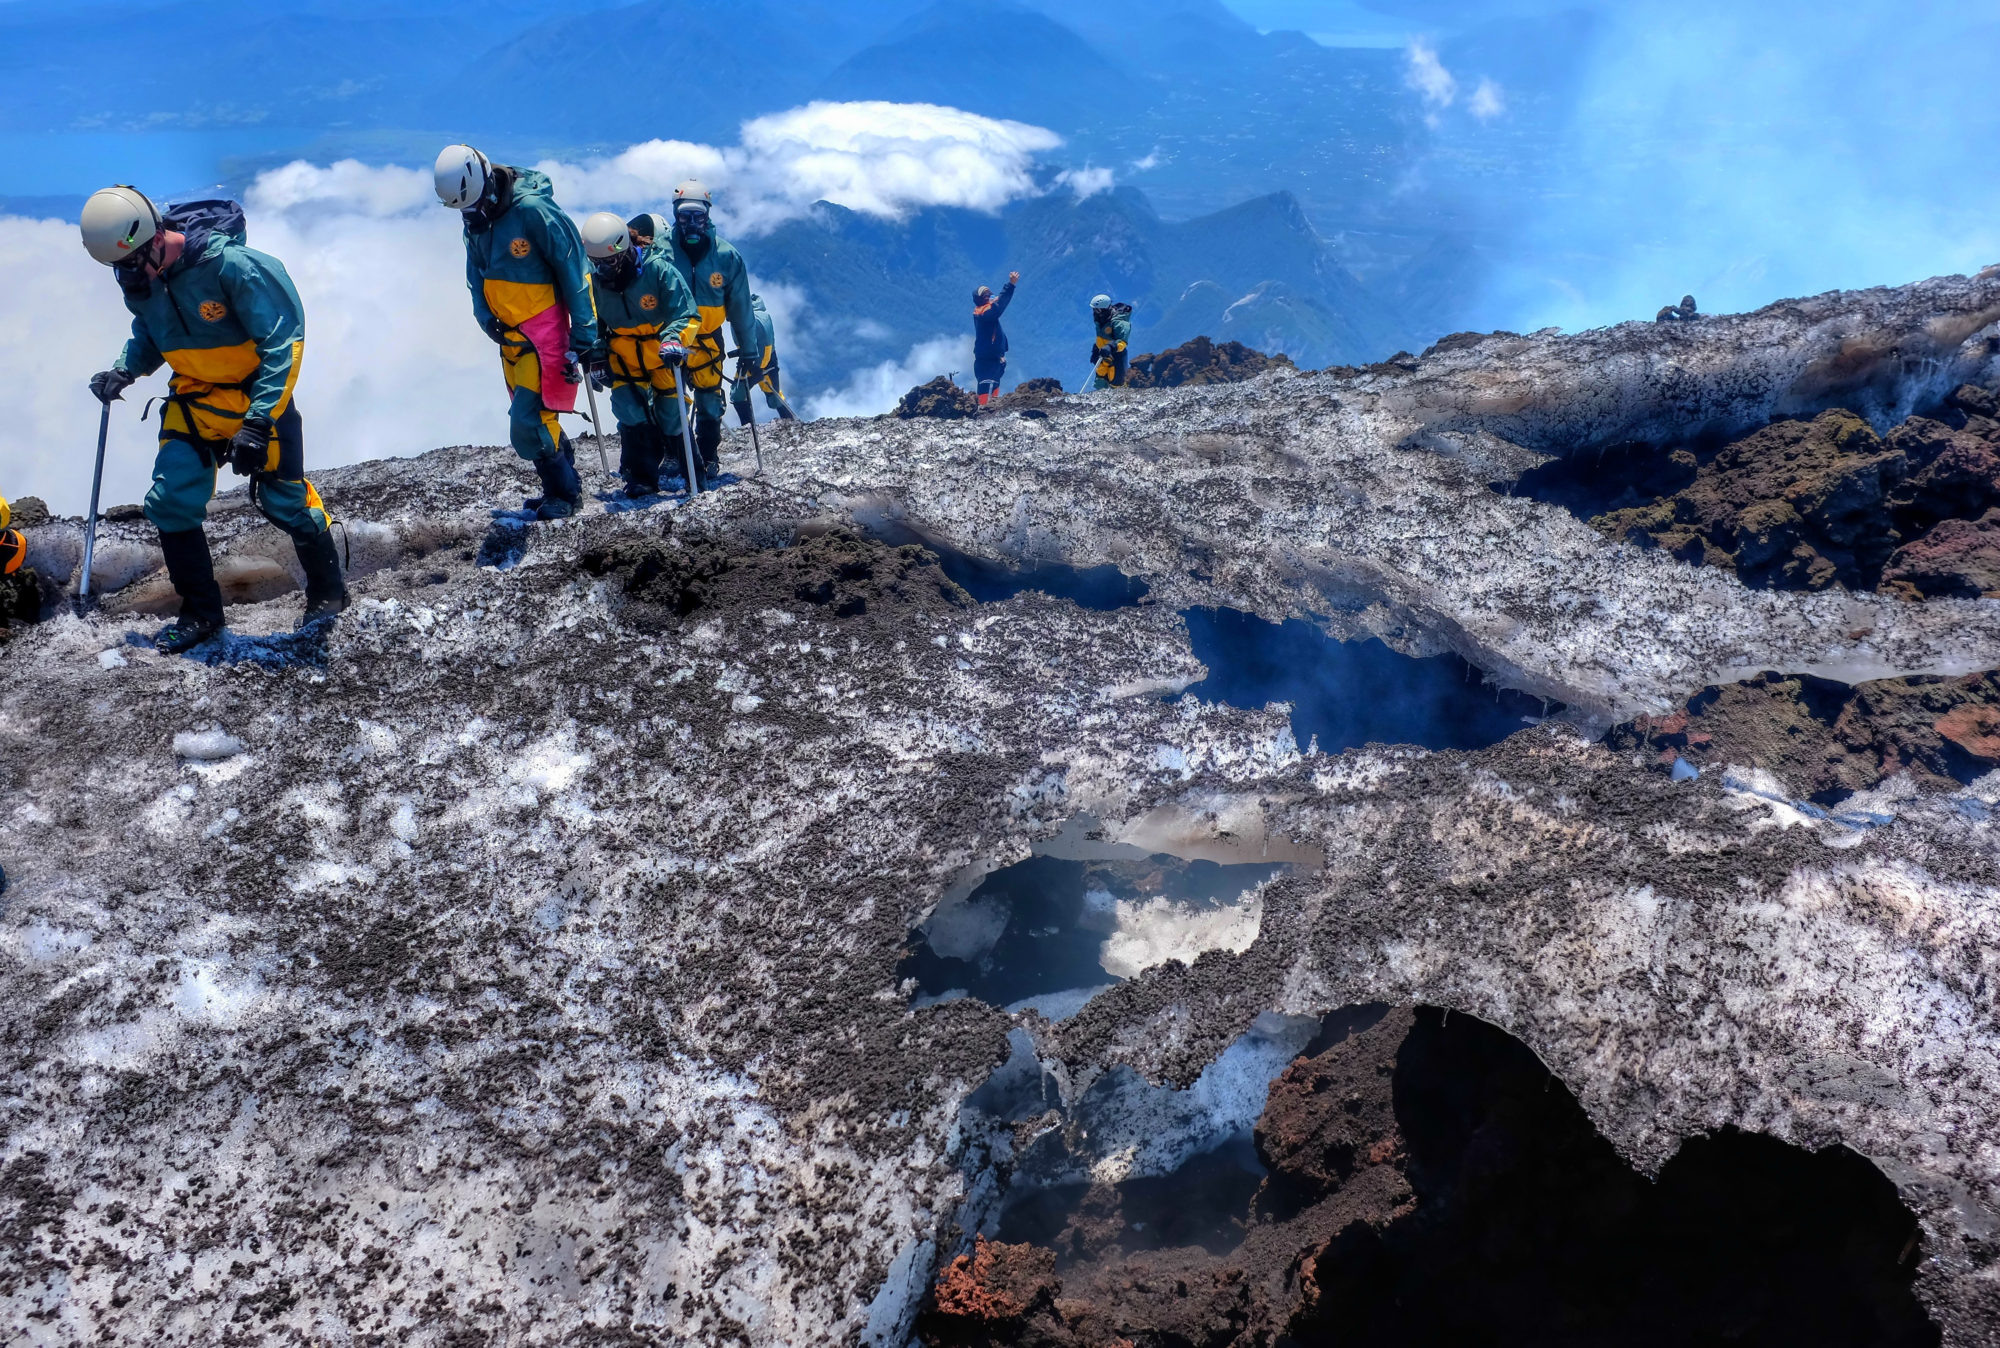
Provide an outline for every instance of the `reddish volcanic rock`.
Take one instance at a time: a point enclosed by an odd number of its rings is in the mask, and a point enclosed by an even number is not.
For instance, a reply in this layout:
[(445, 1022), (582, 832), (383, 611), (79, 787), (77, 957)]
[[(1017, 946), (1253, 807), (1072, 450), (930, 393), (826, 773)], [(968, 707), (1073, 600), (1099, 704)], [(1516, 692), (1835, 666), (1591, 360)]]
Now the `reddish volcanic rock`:
[(982, 1237), (976, 1240), (973, 1254), (957, 1256), (940, 1278), (934, 1292), (934, 1304), (918, 1326), (926, 1344), (973, 1346), (991, 1343), (1070, 1344), (1054, 1301), (1061, 1284), (1054, 1274), (1055, 1254), (1031, 1245), (991, 1243)]
[(1508, 488), (1571, 508), (1608, 537), (1670, 552), (1684, 561), (1733, 569), (1748, 586), (1795, 589), (1881, 589), (1913, 600), (1942, 596), (1972, 597), (2000, 590), (2000, 402), (1991, 390), (1966, 386), (1930, 416), (1911, 417), (1882, 436), (1850, 410), (1831, 409), (1812, 419), (1780, 421), (1723, 446), (1629, 446), (1596, 461), (1557, 460), (1533, 471)]
[(1900, 772), (1908, 772), (1926, 789), (1952, 789), (2000, 765), (2000, 743), (1992, 728), (2000, 725), (2000, 671), (1955, 678), (1918, 677), (1845, 685), (1809, 677), (1768, 673), (1734, 685), (1707, 688), (1681, 709), (1663, 718), (1641, 717), (1610, 732), (1605, 741), (1615, 749), (1644, 753), (1665, 767), (1681, 757), (1693, 765), (1730, 764), (1767, 769), (1804, 796), (1827, 803), (1853, 791), (1867, 789)]
[(2000, 596), (2000, 509), (1993, 509), (1977, 520), (1944, 520), (1922, 538), (1897, 550), (1884, 573), (1884, 588), (1909, 593), (1911, 598)]

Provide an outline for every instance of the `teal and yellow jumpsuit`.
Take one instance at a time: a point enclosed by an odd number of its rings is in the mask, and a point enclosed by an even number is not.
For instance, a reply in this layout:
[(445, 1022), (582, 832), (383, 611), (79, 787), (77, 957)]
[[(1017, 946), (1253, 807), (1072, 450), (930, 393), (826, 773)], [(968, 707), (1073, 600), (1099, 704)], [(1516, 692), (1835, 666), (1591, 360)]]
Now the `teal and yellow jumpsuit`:
[[(775, 332), (774, 325), (760, 296), (751, 294), (752, 321), (756, 331), (754, 349), (765, 372), (755, 387), (763, 391), (767, 406), (782, 417), (790, 418), (790, 409), (783, 396), (775, 348)], [(739, 423), (746, 424), (750, 421), (752, 388), (748, 383), (738, 382), (733, 385), (730, 398), (737, 412)]]
[(263, 470), (253, 476), (253, 499), (266, 518), (303, 545), (329, 529), (330, 519), (316, 490), (304, 474), (301, 422), (292, 398), (304, 350), (303, 305), (282, 263), (225, 233), (196, 230), (189, 233), (181, 258), (142, 290), (126, 290), (124, 303), (133, 316), (132, 334), (116, 364), (118, 369), (143, 378), (167, 364), (174, 371), (164, 408), (152, 485), (144, 500), (145, 516), (165, 535), (201, 529), (230, 440), (250, 415), (268, 418), (274, 429)]
[(692, 354), (701, 323), (695, 301), (668, 251), (656, 247), (643, 252), (632, 280), (621, 290), (614, 290), (596, 277), (596, 307), (612, 384), (611, 404), (621, 432), (621, 474), (632, 484), (656, 489), (661, 461), (677, 446), (684, 431), (678, 373), (661, 360), (657, 349), (662, 338), (675, 337)]
[(510, 394), (510, 442), (521, 458), (536, 461), (558, 454), (564, 443), (557, 413), (575, 411), (578, 387), (563, 377), (566, 357), (586, 353), (597, 343), (597, 324), (587, 260), (577, 226), (555, 202), (549, 178), (533, 169), (504, 168), (511, 176), (507, 204), (485, 229), (475, 230), (469, 220), (464, 234), (468, 282), (476, 319), (501, 346), (504, 379)]
[(1113, 307), (1111, 321), (1095, 323), (1095, 347), (1098, 358), (1092, 387), (1096, 390), (1125, 386), (1127, 374), (1128, 350), (1131, 332), (1130, 305), (1118, 304)]
[(691, 256), (678, 229), (671, 233), (671, 256), (690, 290), (700, 318), (696, 340), (688, 346), (688, 372), (696, 404), (696, 439), (704, 460), (713, 471), (721, 435), (725, 399), (721, 390), (726, 352), (721, 328), (726, 318), (739, 349), (756, 353), (758, 339), (746, 262), (734, 247), (713, 233), (699, 257)]

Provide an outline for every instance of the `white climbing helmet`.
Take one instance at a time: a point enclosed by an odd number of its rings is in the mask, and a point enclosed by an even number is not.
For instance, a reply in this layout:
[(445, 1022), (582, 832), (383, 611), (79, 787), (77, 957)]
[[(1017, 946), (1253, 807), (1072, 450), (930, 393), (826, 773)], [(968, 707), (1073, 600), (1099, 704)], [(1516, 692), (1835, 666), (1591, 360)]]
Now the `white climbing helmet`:
[(466, 144), (448, 145), (439, 155), (434, 166), (435, 189), (441, 202), (449, 208), (463, 210), (477, 203), (485, 193), (491, 173), (491, 164), (482, 153)]
[(613, 212), (599, 211), (586, 218), (581, 227), (581, 233), (587, 255), (595, 261), (615, 257), (632, 247), (627, 222)]
[(131, 186), (119, 185), (95, 192), (85, 203), (80, 216), (80, 225), (83, 245), (93, 258), (107, 265), (118, 266), (146, 246), (162, 229), (162, 219), (157, 209), (149, 199)]
[(713, 204), (712, 194), (700, 181), (691, 179), (678, 184), (674, 192), (674, 204), (676, 212), (685, 204), (697, 204), (706, 209), (712, 208)]

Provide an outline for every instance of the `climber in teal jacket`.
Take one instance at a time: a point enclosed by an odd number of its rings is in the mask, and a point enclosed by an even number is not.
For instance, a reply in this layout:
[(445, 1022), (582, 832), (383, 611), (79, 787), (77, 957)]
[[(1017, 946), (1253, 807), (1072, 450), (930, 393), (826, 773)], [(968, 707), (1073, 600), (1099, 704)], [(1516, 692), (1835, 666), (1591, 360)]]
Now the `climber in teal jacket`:
[(740, 352), (737, 379), (754, 385), (763, 377), (756, 353), (760, 350), (746, 263), (736, 249), (717, 235), (711, 218), (712, 196), (699, 182), (688, 181), (676, 188), (671, 244), (673, 260), (691, 289), (700, 317), (699, 333), (689, 351), (687, 368), (696, 403), (696, 441), (705, 474), (718, 473), (724, 399), (721, 389), (726, 354), (722, 330), (726, 318)]
[(544, 519), (572, 514), (582, 496), (572, 448), (560, 427), (558, 413), (575, 412), (582, 356), (598, 344), (597, 324), (585, 252), (577, 226), (555, 202), (549, 178), (535, 170), (494, 164), (469, 146), (448, 146), (434, 166), (439, 199), (461, 211), (473, 312), (482, 329), (500, 346), (504, 377), (510, 396), (510, 441), (517, 453), (534, 464), (545, 491), (528, 503)]
[(1130, 321), (1131, 305), (1112, 302), (1110, 295), (1100, 293), (1091, 300), (1095, 332), (1092, 348), (1094, 380), (1092, 386), (1095, 390), (1124, 386), (1127, 380), (1131, 326)]
[(635, 243), (624, 220), (609, 212), (596, 212), (583, 223), (582, 236), (592, 265), (601, 343), (589, 356), (586, 372), (597, 389), (609, 389), (621, 440), (620, 472), (626, 481), (625, 494), (635, 499), (659, 492), (662, 461), (682, 459), (683, 427), (680, 375), (688, 346), (699, 332), (699, 314), (691, 293), (668, 252)]
[(782, 392), (779, 367), (775, 349), (775, 328), (761, 297), (753, 293), (751, 297), (752, 321), (756, 331), (755, 347), (762, 373), (761, 382), (740, 378), (733, 383), (730, 399), (737, 413), (739, 424), (746, 425), (752, 420), (753, 412), (751, 401), (753, 388), (762, 388), (767, 406), (782, 420), (795, 420), (796, 416)]
[(266, 517), (291, 537), (306, 580), (306, 610), (299, 626), (338, 614), (348, 603), (326, 507), (304, 472), (301, 418), (292, 398), (304, 352), (303, 305), (282, 263), (247, 246), (242, 206), (230, 201), (204, 201), (162, 210), (131, 186), (117, 186), (92, 194), (79, 219), (86, 250), (112, 267), (132, 318), (131, 336), (113, 367), (92, 378), (92, 392), (107, 405), (136, 381), (170, 365), (174, 373), (161, 415), (159, 445), (144, 513), (159, 531), (167, 570), (181, 601), (181, 616), (156, 639), (163, 650), (178, 654), (220, 633), (224, 623), (223, 603), (203, 525), (222, 464), (251, 479), (251, 498)]

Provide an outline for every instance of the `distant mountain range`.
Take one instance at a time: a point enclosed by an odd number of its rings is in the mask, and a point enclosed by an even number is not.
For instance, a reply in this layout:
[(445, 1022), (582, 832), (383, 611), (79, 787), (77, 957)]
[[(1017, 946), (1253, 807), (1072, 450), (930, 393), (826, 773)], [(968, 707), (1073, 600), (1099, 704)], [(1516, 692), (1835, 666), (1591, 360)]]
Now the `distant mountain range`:
[(808, 217), (741, 244), (761, 284), (788, 286), (806, 299), (794, 334), (782, 334), (795, 383), (835, 383), (852, 369), (900, 359), (917, 343), (940, 334), (970, 334), (971, 291), (981, 283), (999, 288), (1011, 268), (1024, 277), (1005, 324), (1012, 344), (1011, 379), (1050, 376), (1076, 388), (1092, 333), (1087, 300), (1100, 289), (1132, 304), (1135, 348), (1161, 349), (1200, 335), (1288, 354), (1303, 366), (1378, 360), (1412, 339), (1397, 315), (1347, 271), (1290, 194), (1271, 195), (1188, 221), (1165, 222), (1139, 191), (1121, 189), (1080, 201), (1061, 191), (1015, 205), (996, 218), (965, 211), (931, 209), (897, 225), (823, 203)]

